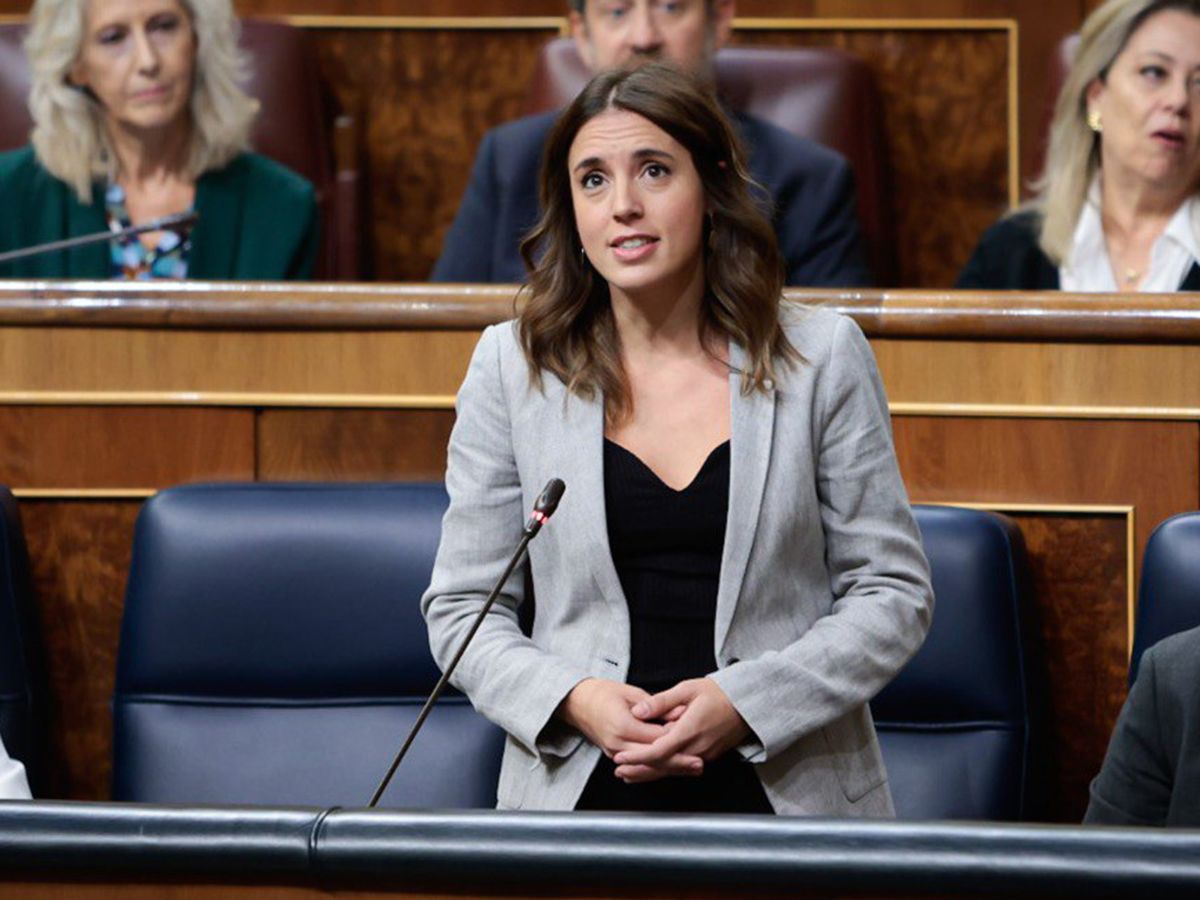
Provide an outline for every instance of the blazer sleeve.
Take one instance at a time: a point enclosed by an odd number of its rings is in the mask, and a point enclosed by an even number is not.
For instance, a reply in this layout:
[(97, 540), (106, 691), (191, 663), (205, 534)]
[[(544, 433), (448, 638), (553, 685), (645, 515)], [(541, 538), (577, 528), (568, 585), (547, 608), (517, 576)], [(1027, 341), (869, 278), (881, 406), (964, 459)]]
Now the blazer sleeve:
[(430, 277), (431, 282), (490, 283), (493, 279), (490, 257), (493, 249), (492, 235), (496, 232), (500, 204), (496, 172), (496, 132), (488, 132), (481, 142), (466, 190), (454, 220), (444, 240), (442, 250)]
[(821, 617), (798, 639), (782, 649), (734, 664), (712, 675), (758, 739), (739, 749), (750, 762), (762, 762), (780, 753), (800, 737), (835, 720), (866, 703), (888, 683), (919, 648), (932, 620), (933, 598), (928, 566), (896, 461), (885, 394), (867, 341), (853, 321), (839, 316), (813, 402), (816, 487), (825, 546), (825, 565), (833, 598), (831, 612)]
[[(431, 581), (421, 602), (434, 658), (443, 671), (457, 651), (521, 537), (524, 520), (523, 493), (513, 451), (509, 413), (503, 387), (498, 329), (509, 325), (489, 326), (478, 344), (457, 399), (457, 420), (450, 438), (446, 484), (450, 499)], [(466, 694), (478, 711), (501, 727), (530, 752), (564, 756), (579, 743), (578, 735), (562, 735), (563, 729), (546, 728), (562, 700), (589, 672), (565, 659), (540, 649), (519, 627), (518, 608), (525, 596), (519, 570), (496, 600), (456, 670), (451, 682)]]
[(1083, 823), (1137, 826), (1160, 826), (1165, 825), (1173, 788), (1174, 771), (1164, 744), (1158, 699), (1159, 682), (1156, 647), (1147, 651), (1142, 660), (1138, 675), (1119, 716), (1100, 772), (1090, 785), (1090, 798)]

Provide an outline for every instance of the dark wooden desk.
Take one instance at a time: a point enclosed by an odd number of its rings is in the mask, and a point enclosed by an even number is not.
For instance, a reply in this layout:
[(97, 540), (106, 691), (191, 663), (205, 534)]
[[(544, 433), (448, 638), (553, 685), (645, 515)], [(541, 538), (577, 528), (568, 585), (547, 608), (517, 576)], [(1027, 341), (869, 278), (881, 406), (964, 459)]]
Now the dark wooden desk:
[[(229, 479), (440, 479), (456, 390), (481, 327), (511, 315), (515, 288), (414, 285), (154, 285), (0, 284), (0, 478), (18, 491), (41, 600), (52, 691), (52, 789), (56, 796), (97, 799), (107, 796), (111, 689), (119, 620), (133, 524), (142, 498), (159, 488), (187, 481)], [(907, 292), (790, 292), (794, 300), (831, 304), (854, 316), (870, 337), (890, 396), (897, 449), (913, 500), (972, 504), (1007, 512), (1019, 522), (1031, 551), (1051, 683), (1059, 793), (1050, 798), (1048, 817), (1077, 819), (1123, 697), (1138, 555), (1154, 525), (1171, 514), (1200, 506), (1200, 299), (1181, 296), (1135, 297)]]

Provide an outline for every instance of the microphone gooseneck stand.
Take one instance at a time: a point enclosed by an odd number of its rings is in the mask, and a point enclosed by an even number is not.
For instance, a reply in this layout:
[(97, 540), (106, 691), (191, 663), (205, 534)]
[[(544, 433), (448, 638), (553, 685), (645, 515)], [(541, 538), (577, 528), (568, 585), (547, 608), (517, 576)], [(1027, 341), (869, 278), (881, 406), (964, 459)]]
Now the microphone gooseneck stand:
[(474, 622), (422, 708), (415, 722), (381, 782), (375, 791), (368, 805), (369, 809), (376, 807), (426, 719), (447, 685), (451, 676), (500, 592), (524, 554), (528, 544), (554, 512), (565, 490), (565, 483), (561, 480), (553, 477), (547, 484), (535, 502), (531, 515), (524, 527), (522, 537), (505, 569), (486, 599)]
[(51, 252), (72, 249), (154, 231), (172, 231), (182, 235), (188, 231), (199, 219), (199, 213), (193, 210), (161, 217), (133, 226), (114, 231), (107, 231), (45, 243), (6, 252), (0, 254), (0, 263), (6, 263)]

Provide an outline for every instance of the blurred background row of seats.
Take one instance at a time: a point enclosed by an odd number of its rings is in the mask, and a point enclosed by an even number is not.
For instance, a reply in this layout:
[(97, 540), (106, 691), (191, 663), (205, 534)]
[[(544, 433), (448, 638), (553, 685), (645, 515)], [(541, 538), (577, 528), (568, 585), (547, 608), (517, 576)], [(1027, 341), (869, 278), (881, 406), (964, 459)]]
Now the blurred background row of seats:
[[(336, 114), (331, 96), (320, 80), (314, 51), (304, 31), (283, 23), (264, 20), (245, 20), (242, 27), (242, 44), (253, 64), (248, 92), (262, 103), (252, 136), (255, 149), (298, 172), (315, 185), (321, 219), (322, 244), (315, 271), (317, 279), (356, 280), (362, 277), (362, 199), (354, 125), (348, 117)], [(24, 24), (0, 23), (0, 151), (18, 148), (28, 143), (33, 123), (27, 108), (30, 76), (22, 44), (27, 29)]]
[[(869, 68), (857, 57), (833, 48), (724, 48), (716, 55), (716, 74), (722, 95), (731, 106), (758, 116), (800, 136), (811, 138), (839, 151), (852, 162), (858, 186), (858, 209), (872, 269), (881, 283), (889, 283), (894, 269), (885, 168), (881, 106)], [(248, 92), (262, 102), (253, 135), (255, 149), (300, 173), (315, 185), (321, 211), (323, 244), (316, 271), (317, 279), (356, 280), (363, 278), (363, 202), (355, 124), (346, 116), (336, 114), (331, 95), (318, 76), (315, 54), (304, 30), (279, 22), (249, 19), (242, 23), (242, 43), (253, 63)], [(26, 26), (0, 23), (0, 151), (26, 145), (33, 124), (26, 107), (30, 78), (22, 45)], [(563, 37), (544, 46), (528, 95), (525, 111), (534, 113), (565, 106), (589, 79), (572, 41)]]

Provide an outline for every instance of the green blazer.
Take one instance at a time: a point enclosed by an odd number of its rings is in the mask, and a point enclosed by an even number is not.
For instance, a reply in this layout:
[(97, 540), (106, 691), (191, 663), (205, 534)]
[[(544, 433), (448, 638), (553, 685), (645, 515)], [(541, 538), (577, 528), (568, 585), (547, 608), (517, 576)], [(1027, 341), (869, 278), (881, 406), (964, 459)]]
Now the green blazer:
[[(309, 182), (282, 165), (256, 154), (245, 152), (223, 168), (205, 173), (197, 181), (195, 207), (200, 217), (193, 230), (188, 272), (190, 279), (277, 280), (310, 278), (318, 243), (318, 220), (314, 188)], [(43, 169), (30, 146), (0, 154), (0, 252), (107, 230), (102, 184), (95, 187), (91, 204), (81, 204), (72, 188)], [(55, 278), (108, 279), (112, 276), (109, 244), (99, 243), (72, 250), (52, 252), (0, 266), (0, 278), (43, 279)]]

